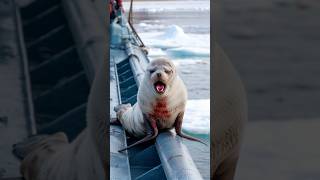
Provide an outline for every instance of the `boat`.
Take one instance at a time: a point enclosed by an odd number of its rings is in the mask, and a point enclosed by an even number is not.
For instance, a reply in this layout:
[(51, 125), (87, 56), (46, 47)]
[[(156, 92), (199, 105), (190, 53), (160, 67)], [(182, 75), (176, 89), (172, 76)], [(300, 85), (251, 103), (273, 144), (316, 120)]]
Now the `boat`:
[[(110, 125), (110, 179), (113, 180), (119, 179), (128, 180), (134, 179), (139, 180), (145, 180), (154, 179), (158, 180), (175, 179), (180, 179), (199, 180), (203, 179), (200, 173), (192, 159), (187, 148), (183, 143), (181, 138), (177, 136), (173, 131), (164, 132), (159, 134), (155, 141), (146, 143), (127, 150), (124, 152), (117, 152), (122, 148), (134, 143), (138, 140), (131, 137), (128, 139), (125, 130), (120, 126), (114, 125)], [(150, 61), (147, 55), (146, 49), (142, 41), (132, 25), (131, 21), (132, 15), (132, 0), (128, 19), (122, 9), (117, 11), (115, 16), (110, 21), (110, 115), (110, 119), (117, 118), (113, 109), (116, 105), (128, 103), (132, 105), (136, 103), (138, 89), (147, 65)]]
[[(92, 1), (82, 0), (33, 0), (22, 7), (15, 1), (6, 1), (7, 3), (1, 4), (0, 10), (6, 12), (4, 16), (0, 18), (5, 19), (9, 26), (0, 29), (3, 36), (14, 37), (5, 42), (12, 48), (8, 50), (7, 63), (0, 64), (0, 67), (14, 70), (14, 74), (6, 74), (0, 77), (7, 77), (8, 85), (0, 89), (0, 93), (2, 100), (2, 106), (6, 108), (6, 112), (0, 116), (0, 137), (7, 140), (0, 140), (0, 179), (22, 179), (20, 172), (20, 162), (12, 153), (12, 145), (34, 135), (41, 134), (52, 134), (60, 131), (65, 132), (71, 142), (85, 127), (85, 119), (86, 103), (92, 81), (102, 59), (109, 60), (106, 56), (108, 49), (106, 44), (107, 36), (105, 25), (105, 0)], [(147, 143), (129, 150), (124, 153), (118, 153), (119, 149), (135, 141), (134, 139), (127, 139), (126, 132), (119, 126), (110, 125), (110, 179), (163, 179), (202, 179), (201, 175), (195, 166), (187, 149), (183, 144), (180, 138), (175, 136), (174, 132), (166, 132), (159, 135), (155, 142)], [(144, 72), (145, 67), (149, 61), (141, 40), (128, 21), (123, 13), (119, 13), (120, 23), (113, 22), (110, 26), (110, 30), (115, 32), (111, 37), (112, 41), (110, 48), (110, 113), (111, 119), (115, 117), (113, 106), (120, 103), (135, 102), (139, 83)], [(11, 91), (15, 88), (19, 91)]]

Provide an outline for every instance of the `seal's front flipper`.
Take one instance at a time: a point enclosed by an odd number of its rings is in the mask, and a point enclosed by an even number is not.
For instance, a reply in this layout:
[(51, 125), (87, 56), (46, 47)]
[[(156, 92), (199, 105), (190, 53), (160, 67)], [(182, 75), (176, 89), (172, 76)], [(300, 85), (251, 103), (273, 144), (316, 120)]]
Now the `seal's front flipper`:
[(177, 135), (181, 136), (180, 137), (188, 139), (192, 141), (196, 141), (201, 143), (207, 146), (208, 146), (208, 144), (197, 138), (187, 135), (182, 132), (182, 123), (184, 112), (181, 112), (178, 116), (175, 122), (175, 124), (174, 124)]
[(126, 150), (135, 146), (151, 140), (157, 137), (158, 133), (158, 131), (155, 121), (152, 121), (151, 124), (151, 128), (149, 122), (145, 117), (144, 120), (145, 118), (145, 122), (147, 129), (147, 136), (146, 136), (142, 139), (118, 151), (118, 152), (122, 152), (122, 151)]

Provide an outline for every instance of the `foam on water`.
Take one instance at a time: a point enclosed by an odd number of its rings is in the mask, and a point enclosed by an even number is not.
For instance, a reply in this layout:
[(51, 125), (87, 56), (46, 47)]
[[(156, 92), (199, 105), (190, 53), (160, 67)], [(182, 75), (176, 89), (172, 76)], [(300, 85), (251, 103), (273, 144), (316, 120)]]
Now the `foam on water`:
[(195, 134), (209, 134), (210, 132), (210, 100), (208, 99), (201, 99), (199, 100), (188, 100), (185, 113), (184, 116), (184, 121), (182, 126), (185, 131), (194, 133)]

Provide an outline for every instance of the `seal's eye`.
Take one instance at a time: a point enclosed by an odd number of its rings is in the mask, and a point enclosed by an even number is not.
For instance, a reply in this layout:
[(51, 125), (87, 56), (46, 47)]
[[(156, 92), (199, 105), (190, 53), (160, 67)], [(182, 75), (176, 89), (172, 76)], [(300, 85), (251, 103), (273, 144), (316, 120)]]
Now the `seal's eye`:
[(150, 74), (153, 74), (155, 71), (156, 70), (149, 70)]
[(168, 74), (172, 72), (173, 71), (168, 70), (164, 70), (166, 71), (164, 72)]

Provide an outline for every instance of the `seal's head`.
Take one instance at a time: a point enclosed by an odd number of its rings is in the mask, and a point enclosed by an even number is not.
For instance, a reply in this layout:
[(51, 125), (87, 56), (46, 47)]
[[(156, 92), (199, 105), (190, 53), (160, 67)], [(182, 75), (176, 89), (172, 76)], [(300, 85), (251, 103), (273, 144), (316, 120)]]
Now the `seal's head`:
[(150, 63), (147, 68), (147, 71), (146, 76), (149, 80), (149, 81), (153, 86), (154, 89), (157, 94), (161, 95), (170, 90), (171, 86), (177, 75), (176, 74), (176, 70), (174, 65), (169, 59), (165, 58), (159, 58), (150, 62)]

